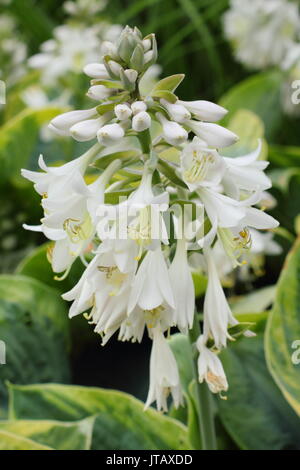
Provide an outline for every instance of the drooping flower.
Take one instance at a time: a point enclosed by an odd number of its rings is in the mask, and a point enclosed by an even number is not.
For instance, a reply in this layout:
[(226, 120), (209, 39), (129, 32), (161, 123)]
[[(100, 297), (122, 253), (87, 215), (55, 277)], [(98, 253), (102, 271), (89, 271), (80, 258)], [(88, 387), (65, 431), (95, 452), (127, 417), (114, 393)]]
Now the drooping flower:
[(228, 327), (238, 324), (238, 322), (233, 316), (225, 296), (218, 274), (211, 250), (208, 248), (204, 248), (204, 256), (207, 264), (208, 282), (204, 303), (204, 328), (203, 335), (205, 343), (210, 338), (212, 338), (217, 349), (220, 349), (226, 347), (227, 339), (231, 339), (228, 331)]
[(152, 330), (153, 338), (153, 343), (150, 361), (150, 385), (145, 407), (148, 408), (152, 402), (156, 401), (158, 410), (167, 411), (167, 397), (169, 393), (171, 393), (176, 409), (182, 402), (182, 394), (177, 364), (174, 356), (159, 326), (157, 326)]
[(199, 382), (201, 383), (205, 381), (212, 393), (217, 393), (221, 394), (222, 391), (228, 391), (228, 384), (224, 370), (221, 362), (216, 353), (211, 351), (210, 349), (206, 347), (204, 337), (202, 334), (197, 341), (197, 348), (199, 352), (198, 364), (198, 368)]

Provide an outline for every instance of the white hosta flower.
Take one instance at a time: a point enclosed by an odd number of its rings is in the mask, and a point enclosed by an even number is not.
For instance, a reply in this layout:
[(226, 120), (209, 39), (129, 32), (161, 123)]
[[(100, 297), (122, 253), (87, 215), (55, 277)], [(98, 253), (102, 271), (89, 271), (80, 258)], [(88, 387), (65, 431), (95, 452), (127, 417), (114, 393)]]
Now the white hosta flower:
[(44, 173), (22, 169), (21, 173), (23, 177), (33, 182), (35, 190), (41, 195), (47, 198), (49, 191), (56, 192), (51, 189), (60, 183), (62, 188), (64, 185), (66, 189), (66, 197), (68, 189), (66, 186), (66, 182), (70, 179), (70, 175), (78, 172), (82, 176), (91, 160), (95, 156), (97, 152), (95, 152), (96, 146), (83, 155), (65, 164), (58, 167), (48, 167), (45, 163), (42, 155), (39, 156), (38, 165)]
[(266, 1), (262, 0), (231, 0), (231, 6), (224, 16), (224, 26), (225, 36), (232, 42), (236, 57), (240, 62), (249, 67), (260, 69), (273, 65), (280, 65), (291, 45), (299, 33), (299, 16), (298, 5), (294, 2), (283, 0), (270, 0)]
[(159, 411), (160, 410), (167, 411), (167, 397), (169, 393), (171, 393), (176, 409), (182, 402), (182, 393), (178, 369), (176, 360), (159, 326), (153, 329), (153, 343), (150, 361), (150, 384), (149, 391), (145, 406), (147, 409), (155, 400)]
[(187, 258), (186, 242), (184, 238), (177, 241), (176, 253), (169, 269), (169, 273), (174, 295), (175, 306), (174, 313), (174, 323), (177, 325), (181, 332), (187, 334), (188, 329), (192, 327), (195, 307), (195, 293), (193, 280)]
[(120, 329), (118, 337), (119, 340), (124, 342), (126, 341), (137, 342), (141, 343), (145, 329), (146, 323), (145, 313), (137, 307), (126, 317), (120, 326)]
[(69, 136), (71, 127), (80, 122), (83, 121), (98, 117), (97, 113), (96, 108), (91, 108), (93, 109), (71, 111), (61, 114), (52, 119), (49, 126), (53, 131), (60, 135)]
[(227, 191), (235, 197), (238, 197), (241, 189), (243, 190), (254, 191), (258, 189), (263, 190), (269, 189), (271, 186), (271, 182), (264, 172), (269, 163), (264, 160), (258, 160), (260, 156), (262, 145), (260, 140), (257, 148), (249, 154), (240, 157), (230, 158), (224, 157), (224, 159), (227, 169), (223, 179), (223, 183), (225, 186), (225, 190)]
[(132, 103), (131, 108), (134, 115), (139, 114), (137, 113), (143, 112), (147, 110), (147, 106), (145, 102), (143, 101), (136, 101)]
[(45, 214), (41, 221), (43, 225), (35, 227), (24, 225), (28, 230), (42, 231), (47, 237), (55, 242), (55, 247), (49, 255), (54, 272), (60, 272), (69, 268), (77, 256), (81, 256), (88, 248), (92, 241), (95, 231), (95, 226), (97, 222), (96, 209), (99, 204), (103, 204), (105, 187), (108, 181), (119, 165), (119, 161), (114, 161), (96, 181), (87, 186), (84, 181), (81, 173), (83, 162), (86, 166), (88, 159), (85, 155), (70, 163), (74, 165), (67, 164), (60, 168), (61, 173), (57, 172), (58, 168), (48, 168), (44, 165), (43, 169), (48, 170), (46, 174), (42, 174), (23, 171), (22, 175), (36, 182), (37, 190), (43, 194), (42, 206)]
[(180, 125), (176, 122), (168, 120), (160, 113), (156, 113), (156, 116), (162, 126), (162, 134), (167, 143), (171, 144), (169, 145), (179, 146), (185, 142), (188, 138), (188, 134), (186, 130)]
[(141, 132), (145, 130), (150, 128), (151, 124), (151, 118), (149, 114), (147, 112), (143, 111), (138, 113), (133, 117), (132, 122), (132, 129), (138, 132)]
[[(41, 48), (41, 52), (33, 56), (29, 60), (29, 66), (41, 70), (43, 83), (48, 86), (53, 87), (67, 74), (80, 73), (85, 65), (95, 63), (99, 58), (99, 51), (101, 47), (102, 41), (111, 36), (112, 32), (115, 36), (118, 30), (105, 23), (101, 22), (90, 27), (86, 27), (81, 24), (65, 24), (54, 29), (53, 35), (53, 39), (49, 40), (42, 44)], [(105, 78), (101, 73), (101, 78)], [(94, 78), (100, 78), (98, 75)]]
[(205, 340), (202, 334), (197, 341), (197, 348), (199, 352), (198, 364), (198, 368), (199, 382), (202, 383), (205, 381), (212, 393), (220, 393), (228, 390), (228, 384), (224, 370), (221, 362), (216, 353), (213, 352), (205, 346)]
[(119, 104), (115, 106), (114, 111), (115, 114), (118, 119), (122, 121), (130, 118), (132, 114), (132, 110), (128, 104), (124, 103), (125, 104)]
[(182, 105), (185, 108), (193, 115), (193, 117), (199, 120), (209, 122), (215, 122), (220, 120), (226, 115), (228, 111), (224, 108), (214, 103), (205, 100), (189, 101), (178, 100), (178, 104)]
[(104, 9), (107, 3), (107, 0), (78, 0), (70, 1), (72, 0), (67, 0), (63, 5), (64, 10), (70, 15), (75, 15), (81, 17), (85, 15), (95, 15)]
[(124, 137), (125, 133), (123, 127), (116, 123), (112, 123), (114, 124), (108, 124), (100, 128), (97, 133), (97, 137), (99, 142), (105, 146), (113, 145), (114, 144)]
[(223, 159), (216, 150), (207, 148), (207, 144), (197, 137), (194, 137), (193, 141), (184, 146), (180, 159), (181, 165), (181, 173), (183, 181), (185, 182), (191, 191), (195, 190), (198, 186), (210, 186), (219, 184), (224, 174), (226, 167)]
[[(152, 187), (152, 173), (146, 165), (145, 167), (141, 182), (137, 190), (132, 193), (126, 201), (122, 202), (118, 205), (110, 206), (99, 206), (97, 214), (101, 215), (101, 220), (97, 228), (97, 232), (100, 239), (108, 238), (133, 239), (139, 248), (138, 259), (142, 256), (144, 249), (155, 249), (162, 242), (168, 245), (168, 233), (162, 215), (169, 207), (169, 196), (167, 192), (154, 195)], [(111, 229), (107, 230), (110, 221), (115, 221)]]
[(87, 93), (87, 96), (92, 99), (98, 101), (105, 100), (111, 96), (113, 92), (112, 90), (102, 85), (94, 85), (90, 87)]
[[(68, 292), (63, 295), (64, 300), (73, 301), (69, 313), (70, 318), (82, 313), (91, 308), (92, 309), (88, 317), (91, 323), (95, 325), (95, 332), (102, 334), (104, 345), (126, 318), (126, 313), (129, 293), (133, 275), (133, 271), (128, 271), (127, 266), (124, 271), (124, 257), (132, 257), (135, 247), (133, 243), (127, 242), (126, 247), (124, 244), (119, 245), (118, 241), (105, 241), (100, 246), (95, 256), (86, 269), (78, 283)], [(121, 265), (119, 262), (121, 258)]]
[(70, 128), (70, 135), (76, 140), (80, 142), (89, 141), (95, 138), (99, 129), (104, 125), (107, 120), (104, 115), (100, 117), (95, 119), (84, 120), (74, 125)]
[(183, 105), (178, 102), (177, 102), (173, 104), (168, 102), (167, 100), (161, 99), (160, 101), (163, 106), (167, 111), (171, 119), (177, 122), (181, 123), (191, 118), (191, 114), (190, 113)]
[(228, 333), (228, 326), (232, 326), (238, 324), (237, 320), (233, 316), (225, 296), (218, 274), (211, 250), (205, 247), (204, 252), (205, 259), (207, 264), (208, 282), (204, 303), (204, 330), (203, 334), (205, 343), (210, 337), (214, 340), (215, 347), (219, 349), (226, 347), (227, 339), (231, 337)]
[(126, 69), (124, 72), (125, 76), (126, 76), (130, 83), (135, 83), (138, 77), (138, 72), (136, 70), (132, 69)]
[(88, 76), (94, 79), (105, 79), (103, 80), (109, 79), (109, 75), (104, 64), (96, 63), (91, 63), (86, 65), (83, 69), (84, 73)]
[(151, 311), (160, 307), (165, 303), (171, 308), (175, 308), (175, 304), (173, 291), (171, 285), (170, 277), (166, 261), (164, 257), (160, 245), (156, 250), (147, 252), (135, 276), (133, 283), (128, 305), (128, 313), (132, 312), (134, 308), (138, 305), (142, 310)]
[(227, 129), (217, 124), (207, 122), (203, 122), (192, 120), (188, 120), (185, 124), (191, 131), (201, 139), (205, 141), (208, 145), (217, 148), (221, 148), (229, 146), (237, 142), (238, 138), (234, 133)]

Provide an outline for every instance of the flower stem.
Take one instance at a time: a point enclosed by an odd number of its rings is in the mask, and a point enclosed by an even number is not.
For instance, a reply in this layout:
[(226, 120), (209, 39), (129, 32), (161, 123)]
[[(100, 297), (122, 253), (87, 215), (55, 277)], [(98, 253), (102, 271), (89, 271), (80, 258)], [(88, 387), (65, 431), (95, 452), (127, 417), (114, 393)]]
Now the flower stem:
[[(198, 416), (198, 420), (200, 435), (200, 439), (202, 446), (202, 450), (217, 450), (216, 434), (212, 406), (212, 399), (211, 394), (206, 383), (200, 384), (198, 380), (197, 360), (198, 354), (193, 357), (193, 366), (194, 376), (196, 383), (196, 405)], [(193, 328), (189, 331), (189, 336), (192, 349), (196, 341), (200, 334), (200, 326), (195, 314), (195, 318)]]

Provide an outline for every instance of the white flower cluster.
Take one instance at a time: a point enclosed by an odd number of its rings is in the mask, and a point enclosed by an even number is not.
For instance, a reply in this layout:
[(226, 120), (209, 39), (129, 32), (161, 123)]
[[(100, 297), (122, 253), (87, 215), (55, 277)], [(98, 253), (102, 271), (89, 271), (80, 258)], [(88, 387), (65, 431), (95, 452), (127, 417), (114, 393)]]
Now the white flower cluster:
[[(42, 172), (22, 171), (23, 176), (32, 181), (37, 192), (41, 195), (44, 214), (40, 226), (25, 228), (42, 231), (53, 243), (48, 255), (54, 271), (68, 273), (75, 259), (80, 256), (86, 268), (80, 280), (63, 298), (71, 302), (70, 317), (84, 313), (105, 344), (116, 331), (120, 341), (141, 341), (146, 330), (153, 342), (150, 364), (150, 386), (146, 406), (156, 401), (158, 409), (166, 410), (168, 393), (172, 394), (175, 406), (183, 402), (177, 363), (164, 334), (174, 326), (186, 335), (194, 322), (195, 294), (188, 254), (190, 249), (203, 255), (208, 277), (208, 284), (205, 296), (203, 333), (197, 343), (199, 353), (199, 381), (205, 380), (212, 392), (226, 391), (228, 386), (218, 353), (234, 335), (237, 323), (226, 300), (218, 273), (214, 249), (218, 242), (233, 266), (239, 266), (241, 257), (251, 249), (250, 229), (271, 229), (279, 225), (273, 218), (257, 208), (271, 184), (264, 172), (268, 162), (260, 160), (261, 143), (255, 151), (238, 158), (223, 158), (219, 149), (237, 142), (237, 135), (214, 123), (225, 115), (226, 110), (216, 104), (201, 100), (189, 102), (178, 99), (174, 92), (184, 77), (180, 75), (168, 76), (157, 83), (146, 97), (141, 94), (140, 83), (147, 69), (155, 62), (157, 55), (155, 35), (151, 34), (143, 38), (139, 30), (126, 27), (116, 42), (106, 42), (102, 62), (88, 64), (83, 70), (93, 79), (88, 94), (97, 103), (92, 109), (72, 111), (54, 118), (49, 126), (59, 134), (72, 137), (80, 141), (93, 141), (93, 146), (82, 156), (60, 167), (47, 167), (41, 156), (39, 162)], [(192, 211), (176, 211), (171, 208), (192, 208)], [(93, 172), (85, 179), (86, 171)]]
[(225, 36), (232, 42), (236, 57), (239, 61), (248, 67), (258, 69), (276, 65), (280, 66), (294, 42), (299, 39), (300, 27), (300, 20), (297, 2), (285, 0), (231, 0), (230, 5), (230, 9), (224, 14), (224, 30)]
[(119, 25), (110, 25), (104, 22), (100, 22), (99, 24), (91, 26), (87, 26), (83, 23), (65, 24), (55, 28), (53, 34), (53, 38), (48, 40), (41, 45), (41, 52), (32, 56), (27, 63), (31, 68), (41, 70), (41, 79), (44, 84), (54, 86), (59, 79), (63, 78), (66, 73), (79, 73), (86, 64), (93, 61), (98, 60), (101, 54), (101, 45), (104, 40), (113, 40), (120, 34), (121, 28)]
[(24, 63), (27, 55), (27, 49), (25, 45), (18, 36), (17, 27), (13, 18), (13, 17), (7, 14), (2, 14), (0, 18), (0, 61), (1, 65), (0, 72), (0, 79), (5, 80), (9, 86), (10, 85), (23, 75), (25, 71)]

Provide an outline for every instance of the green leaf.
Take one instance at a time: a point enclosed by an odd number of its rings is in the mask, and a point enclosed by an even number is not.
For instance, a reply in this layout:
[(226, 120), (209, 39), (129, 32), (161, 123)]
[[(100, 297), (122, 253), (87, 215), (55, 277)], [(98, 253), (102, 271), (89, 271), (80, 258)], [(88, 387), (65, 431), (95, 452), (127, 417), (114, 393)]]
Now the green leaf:
[(174, 92), (179, 85), (181, 83), (185, 76), (184, 74), (177, 74), (167, 77), (166, 77), (156, 83), (152, 90), (150, 94), (152, 96), (157, 96), (152, 93), (156, 93), (158, 91), (164, 91)]
[(157, 90), (152, 92), (151, 91), (151, 96), (157, 98), (162, 98), (169, 102), (174, 104), (177, 100), (177, 96), (171, 92), (167, 90)]
[(282, 271), (277, 287), (275, 302), (267, 324), (265, 339), (266, 356), (269, 369), (273, 377), (286, 399), (296, 412), (300, 416), (300, 366), (299, 362), (300, 336), (300, 238), (298, 238), (288, 256)]
[(282, 81), (282, 73), (273, 70), (252, 76), (237, 84), (224, 95), (219, 103), (230, 111), (222, 123), (227, 126), (232, 114), (241, 109), (247, 109), (254, 112), (261, 118), (264, 123), (266, 132), (267, 139), (271, 138), (279, 127), (281, 120), (280, 92)]
[(52, 270), (51, 264), (47, 261), (47, 251), (51, 243), (46, 243), (31, 251), (21, 262), (16, 269), (16, 274), (27, 276), (38, 280), (44, 283), (49, 287), (54, 288), (60, 292), (63, 293), (71, 289), (77, 283), (85, 268), (82, 262), (78, 259), (74, 262), (67, 278), (62, 281), (58, 281), (54, 279), (55, 275)]
[(129, 162), (134, 159), (139, 158), (137, 157), (141, 156), (141, 151), (136, 149), (137, 150), (131, 149), (133, 150), (126, 150), (112, 153), (100, 156), (93, 164), (93, 167), (95, 167), (98, 169), (105, 169), (109, 164), (115, 160), (119, 159), (124, 161), (124, 160)]
[(208, 280), (206, 276), (196, 271), (193, 271), (192, 274), (193, 281), (195, 290), (195, 294), (196, 298), (200, 297), (201, 296), (205, 293), (207, 286), (207, 284)]
[(228, 379), (229, 387), (226, 400), (217, 399), (218, 406), (221, 420), (228, 432), (241, 449), (260, 450), (273, 450), (291, 448), (300, 448), (300, 434), (299, 419), (283, 398), (267, 369), (264, 357), (263, 340), (263, 334), (259, 332), (255, 338), (243, 338), (233, 343), (220, 354), (220, 358), (223, 364)]
[(188, 388), (190, 383), (193, 378), (193, 359), (191, 347), (188, 337), (185, 334), (177, 333), (172, 335), (168, 340), (170, 346), (175, 356), (178, 366), (181, 382), (183, 388), (186, 393), (188, 392)]
[(146, 449), (150, 450), (165, 449), (174, 449), (178, 450), (191, 448), (188, 440), (186, 427), (180, 423), (152, 409), (143, 412), (143, 403), (131, 396), (121, 392), (96, 388), (75, 386), (66, 386), (54, 384), (46, 384), (44, 385), (35, 385), (21, 386), (9, 385), (10, 400), (9, 409), (10, 419), (51, 419), (63, 421), (76, 421), (89, 416), (96, 416), (92, 442), (92, 449), (119, 450), (125, 449), (132, 450)]
[(157, 167), (160, 172), (168, 179), (177, 186), (184, 187), (182, 188), (187, 189), (187, 187), (185, 183), (177, 176), (175, 169), (175, 167), (165, 161), (161, 159), (160, 158)]
[(222, 149), (222, 155), (232, 157), (244, 155), (256, 149), (260, 140), (262, 140), (262, 148), (259, 159), (266, 159), (268, 151), (266, 140), (264, 138), (264, 124), (261, 119), (261, 118), (251, 111), (245, 109), (241, 109), (236, 111), (228, 123), (227, 127), (239, 137), (239, 141), (233, 146), (227, 149)]
[(10, 432), (0, 430), (0, 450), (52, 450), (51, 448), (38, 443), (31, 440), (14, 434)]
[(0, 338), (6, 345), (6, 364), (1, 366), (0, 391), (0, 400), (5, 404), (6, 392), (5, 381), (23, 383), (46, 382), (50, 381), (67, 382), (69, 378), (69, 367), (67, 355), (69, 347), (69, 324), (65, 304), (56, 291), (36, 280), (24, 276), (4, 275), (0, 277)]
[(0, 421), (0, 434), (3, 432), (12, 433), (21, 437), (29, 439), (38, 443), (52, 448), (58, 450), (89, 450), (91, 445), (92, 435), (94, 422), (94, 418), (90, 417), (76, 422), (65, 422), (46, 420), (22, 420)]
[(49, 121), (58, 114), (66, 110), (54, 107), (37, 110), (26, 109), (15, 117), (7, 122), (0, 130), (0, 165), (1, 169), (0, 176), (0, 184), (6, 181), (5, 180), (14, 176), (19, 175), (21, 168), (26, 167), (35, 148), (38, 141), (40, 126)]
[(300, 147), (292, 146), (287, 146), (273, 145), (269, 147), (269, 160), (276, 165), (281, 167), (285, 167), (289, 169), (294, 166), (299, 168), (300, 162)]
[(253, 313), (259, 313), (266, 310), (273, 303), (275, 296), (276, 286), (268, 286), (255, 290), (255, 291), (245, 295), (237, 297), (233, 297), (229, 300), (231, 308), (234, 313), (244, 314)]

